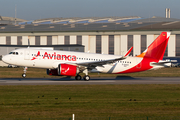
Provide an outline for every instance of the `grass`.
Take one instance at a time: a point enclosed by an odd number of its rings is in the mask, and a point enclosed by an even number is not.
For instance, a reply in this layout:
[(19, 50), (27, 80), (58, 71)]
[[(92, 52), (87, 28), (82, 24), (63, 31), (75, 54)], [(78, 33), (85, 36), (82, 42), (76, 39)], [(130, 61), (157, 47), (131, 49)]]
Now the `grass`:
[(0, 118), (49, 118), (70, 117), (74, 113), (78, 117), (140, 117), (149, 116), (153, 117), (162, 116), (180, 116), (180, 85), (47, 85), (41, 86), (0, 86)]
[[(143, 117), (149, 116), (153, 119), (159, 119), (159, 115), (163, 119), (175, 119), (166, 116), (180, 116), (180, 84), (166, 85), (151, 85), (44, 85), (8, 86), (0, 86), (0, 119), (26, 118), (58, 118), (62, 117), (67, 118), (71, 117), (73, 112), (77, 118), (84, 120), (90, 117), (94, 117), (93, 120), (97, 117), (102, 117), (97, 120), (104, 120), (104, 117), (116, 117), (125, 117), (125, 119), (133, 119)], [(92, 77), (113, 77), (120, 76), (143, 77), (180, 77), (180, 68), (165, 68), (163, 69), (155, 70), (138, 73), (126, 74), (101, 74), (93, 73), (89, 75)], [(23, 68), (0, 68), (0, 78), (19, 78), (23, 72)], [(37, 78), (58, 77), (60, 76), (50, 76), (46, 75), (46, 69), (41, 69), (29, 68), (27, 72), (27, 77), (30, 78), (34, 77)]]
[[(90, 77), (110, 77), (123, 76), (140, 77), (180, 77), (180, 68), (162, 68), (164, 69), (153, 70), (141, 72), (136, 73), (122, 74), (108, 74), (98, 73), (100, 74), (96, 73), (89, 73)], [(0, 78), (20, 78), (23, 72), (23, 68), (2, 68), (1, 66), (0, 71)], [(51, 76), (46, 74), (46, 69), (30, 68), (28, 68), (27, 71), (27, 78), (58, 78), (63, 76)]]

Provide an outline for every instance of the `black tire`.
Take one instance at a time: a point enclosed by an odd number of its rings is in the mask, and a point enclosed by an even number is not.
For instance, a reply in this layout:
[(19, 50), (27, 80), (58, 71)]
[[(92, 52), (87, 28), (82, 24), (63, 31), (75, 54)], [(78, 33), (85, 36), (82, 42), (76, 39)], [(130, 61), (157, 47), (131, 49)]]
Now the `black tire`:
[(81, 80), (83, 78), (79, 75), (78, 75), (74, 78), (77, 80)]
[(26, 76), (25, 72), (24, 74), (23, 72), (22, 77), (25, 78)]
[(89, 81), (90, 80), (90, 76), (86, 75), (85, 74), (84, 79), (85, 81)]

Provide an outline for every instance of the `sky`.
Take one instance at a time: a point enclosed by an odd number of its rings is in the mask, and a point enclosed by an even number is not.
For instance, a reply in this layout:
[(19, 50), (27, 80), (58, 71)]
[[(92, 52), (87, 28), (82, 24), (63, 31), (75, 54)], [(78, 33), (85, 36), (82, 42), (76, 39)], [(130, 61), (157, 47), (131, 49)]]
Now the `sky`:
[(19, 18), (27, 20), (34, 20), (48, 18), (57, 18), (64, 17), (62, 18), (77, 17), (111, 17), (118, 16), (116, 17), (133, 16), (138, 16), (144, 18), (149, 18), (154, 16), (165, 17), (165, 8), (170, 8), (171, 10), (171, 18), (176, 18), (180, 19), (180, 0), (0, 0), (0, 16), (15, 17), (15, 7), (16, 5), (17, 13), (17, 18)]

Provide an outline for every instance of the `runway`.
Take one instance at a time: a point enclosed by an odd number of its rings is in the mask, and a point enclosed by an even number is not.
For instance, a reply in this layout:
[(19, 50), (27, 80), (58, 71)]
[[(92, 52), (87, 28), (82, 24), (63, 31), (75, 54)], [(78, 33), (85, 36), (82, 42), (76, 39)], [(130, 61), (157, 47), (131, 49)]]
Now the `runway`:
[(82, 80), (81, 81), (77, 81), (73, 78), (67, 77), (63, 78), (0, 78), (0, 85), (93, 85), (118, 84), (180, 84), (180, 77), (118, 77), (112, 78), (114, 77), (108, 78), (91, 78), (91, 80), (90, 81), (86, 81)]

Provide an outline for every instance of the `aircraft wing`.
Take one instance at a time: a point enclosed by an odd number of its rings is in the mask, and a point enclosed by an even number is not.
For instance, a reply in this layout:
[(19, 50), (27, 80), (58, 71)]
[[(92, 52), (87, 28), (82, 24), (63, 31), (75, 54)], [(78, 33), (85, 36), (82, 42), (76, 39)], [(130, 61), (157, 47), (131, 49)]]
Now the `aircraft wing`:
[(79, 63), (75, 64), (77, 65), (88, 68), (88, 69), (92, 69), (98, 66), (102, 66), (106, 64), (111, 64), (117, 61), (122, 60), (127, 58), (125, 57), (119, 57), (121, 58), (111, 59), (99, 61), (87, 62)]

